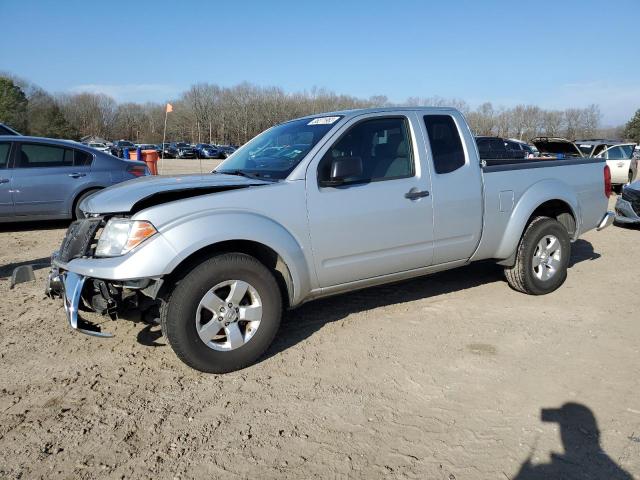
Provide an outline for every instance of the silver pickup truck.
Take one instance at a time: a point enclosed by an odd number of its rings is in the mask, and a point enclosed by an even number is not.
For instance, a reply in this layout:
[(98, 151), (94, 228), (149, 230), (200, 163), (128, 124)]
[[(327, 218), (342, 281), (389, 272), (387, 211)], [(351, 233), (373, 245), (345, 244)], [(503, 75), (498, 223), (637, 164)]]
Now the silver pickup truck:
[(611, 177), (603, 159), (543, 160), (480, 160), (474, 138), (460, 111), (446, 108), (386, 108), (348, 111), (309, 116), (272, 127), (237, 150), (211, 174), (143, 178), (110, 187), (86, 199), (80, 206), (86, 217), (71, 224), (59, 251), (55, 252), (47, 292), (62, 295), (70, 327), (86, 333), (103, 337), (110, 335), (78, 315), (86, 308), (116, 318), (123, 308), (157, 308), (163, 333), (179, 358), (193, 368), (206, 372), (227, 372), (248, 366), (263, 354), (278, 331), (283, 308), (293, 308), (309, 300), (458, 267), (474, 261), (492, 259), (504, 267), (508, 284), (514, 289), (534, 296), (552, 292), (565, 281), (572, 242), (589, 229), (602, 229), (614, 221), (607, 209)]

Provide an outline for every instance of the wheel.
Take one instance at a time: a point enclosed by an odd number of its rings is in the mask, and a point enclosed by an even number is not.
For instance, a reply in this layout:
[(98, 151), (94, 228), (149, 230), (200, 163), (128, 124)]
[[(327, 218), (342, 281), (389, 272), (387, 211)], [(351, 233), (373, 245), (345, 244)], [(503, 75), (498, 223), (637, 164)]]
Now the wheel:
[(194, 369), (208, 373), (225, 373), (243, 368), (255, 362), (266, 350), (273, 340), (280, 324), (282, 309), (281, 293), (273, 275), (262, 263), (248, 255), (237, 253), (228, 253), (214, 256), (194, 268), (181, 279), (161, 306), (161, 328), (173, 350), (182, 361)]
[(632, 170), (629, 170), (628, 177), (628, 183), (632, 183), (634, 178), (634, 175)]
[(98, 189), (92, 189), (82, 193), (75, 201), (73, 209), (73, 219), (80, 219), (85, 218), (84, 214), (79, 207), (81, 203), (84, 199), (100, 190)]
[(536, 217), (527, 227), (518, 247), (515, 264), (511, 267), (505, 267), (505, 275), (508, 283), (515, 290), (532, 295), (542, 295), (552, 292), (561, 286), (566, 279), (568, 265), (571, 253), (571, 246), (569, 236), (565, 227), (557, 220), (546, 217)]

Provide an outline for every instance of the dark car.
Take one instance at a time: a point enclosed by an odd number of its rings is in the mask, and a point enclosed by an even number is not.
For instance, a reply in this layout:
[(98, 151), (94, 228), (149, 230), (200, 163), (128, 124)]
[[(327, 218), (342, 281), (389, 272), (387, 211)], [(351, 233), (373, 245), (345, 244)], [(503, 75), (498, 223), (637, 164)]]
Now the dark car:
[(181, 158), (179, 159), (188, 158), (197, 158), (197, 152), (195, 148), (191, 145), (187, 143), (183, 142), (172, 142), (171, 145), (176, 151), (175, 158)]
[(160, 145), (161, 150), (160, 155), (165, 158), (176, 158), (178, 154), (178, 150), (170, 143), (164, 143)]
[(622, 189), (622, 194), (618, 198), (615, 207), (616, 216), (615, 219), (618, 225), (623, 224), (627, 225), (631, 224), (636, 225), (640, 225), (640, 181), (636, 181), (625, 185)]
[(514, 150), (507, 147), (504, 139), (500, 137), (484, 136), (475, 137), (479, 152), (480, 159), (524, 159), (526, 155), (525, 151), (518, 149), (519, 150)]
[(76, 142), (36, 137), (10, 135), (12, 136), (0, 136), (0, 222), (42, 219), (61, 219), (81, 216), (80, 205), (83, 199), (101, 189), (114, 184), (150, 174), (145, 163), (121, 159)]
[(0, 135), (22, 135), (5, 124), (4, 124), (0, 123)]
[(158, 154), (160, 157), (161, 153), (161, 149), (159, 145), (153, 144), (141, 144), (137, 146), (142, 150), (155, 150)]
[(130, 152), (136, 150), (136, 145), (132, 142), (124, 140), (119, 140), (114, 142), (110, 149), (112, 155), (120, 158), (124, 158), (124, 152), (126, 148)]
[(532, 157), (536, 156), (538, 152), (530, 145), (525, 142), (519, 140), (513, 139), (506, 139), (504, 140), (506, 148), (511, 150), (518, 151), (523, 151), (526, 157)]
[(237, 147), (236, 147), (229, 145), (221, 145), (217, 148), (220, 149), (223, 155), (219, 158), (226, 158), (236, 151)]
[(567, 139), (560, 137), (536, 137), (530, 141), (539, 150), (541, 158), (556, 158), (560, 159), (569, 158), (582, 158), (584, 155), (577, 145)]
[(220, 159), (225, 158), (224, 153), (220, 148), (216, 146), (211, 144), (206, 144), (200, 143), (195, 146), (198, 158), (209, 159)]

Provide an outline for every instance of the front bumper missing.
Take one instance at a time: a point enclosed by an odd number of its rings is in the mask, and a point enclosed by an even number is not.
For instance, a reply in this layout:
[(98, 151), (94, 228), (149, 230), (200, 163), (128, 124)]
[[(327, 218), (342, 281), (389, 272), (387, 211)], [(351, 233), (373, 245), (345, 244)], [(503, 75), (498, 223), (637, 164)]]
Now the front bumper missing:
[(45, 289), (47, 294), (52, 297), (61, 296), (63, 300), (64, 308), (68, 322), (72, 329), (84, 334), (94, 336), (106, 338), (113, 337), (113, 334), (101, 331), (101, 327), (84, 320), (79, 316), (79, 308), (82, 296), (82, 291), (87, 277), (68, 271), (62, 273), (54, 266), (49, 274), (47, 284)]
[(631, 203), (622, 197), (618, 197), (615, 207), (616, 214), (615, 219), (617, 223), (624, 224), (636, 224), (640, 223), (640, 217), (635, 211)]

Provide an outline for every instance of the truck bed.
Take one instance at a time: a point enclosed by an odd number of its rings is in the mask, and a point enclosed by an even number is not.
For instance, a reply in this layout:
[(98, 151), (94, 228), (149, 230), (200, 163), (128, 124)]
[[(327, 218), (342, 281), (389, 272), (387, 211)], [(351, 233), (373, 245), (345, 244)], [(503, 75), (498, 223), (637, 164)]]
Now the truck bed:
[[(602, 159), (588, 158), (565, 159), (486, 160), (482, 166), (484, 198), (484, 221), (482, 239), (471, 260), (508, 258), (513, 252), (505, 250), (505, 245), (516, 243), (522, 231), (520, 227), (513, 229), (515, 223), (526, 221), (530, 214), (529, 208), (534, 208), (545, 198), (563, 200), (566, 204), (575, 206), (580, 205), (582, 211), (573, 211), (578, 222), (572, 239), (577, 238), (582, 232), (596, 227), (602, 218), (603, 203), (605, 203), (603, 171), (606, 162)], [(527, 198), (537, 199), (531, 205)]]

